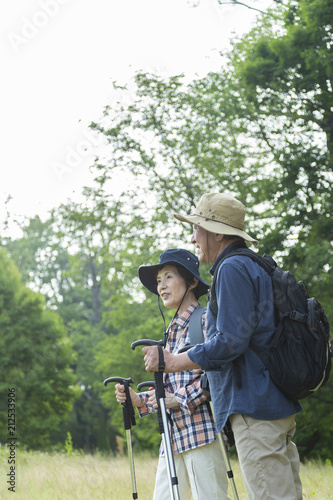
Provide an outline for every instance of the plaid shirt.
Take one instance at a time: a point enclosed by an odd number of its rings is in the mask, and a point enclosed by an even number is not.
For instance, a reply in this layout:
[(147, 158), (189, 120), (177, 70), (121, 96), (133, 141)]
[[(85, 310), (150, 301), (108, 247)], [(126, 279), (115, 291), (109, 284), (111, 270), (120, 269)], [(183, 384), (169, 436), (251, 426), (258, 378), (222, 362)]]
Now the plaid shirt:
[[(179, 409), (168, 409), (171, 419), (172, 424), (170, 428), (170, 432), (172, 443), (174, 453), (179, 453), (193, 449), (210, 443), (215, 440), (215, 427), (211, 412), (210, 406), (202, 392), (200, 385), (200, 374), (196, 374), (193, 370), (188, 370), (181, 372), (164, 374), (164, 381), (166, 385), (166, 391), (173, 393), (179, 405)], [(189, 319), (191, 314), (200, 304), (195, 300), (182, 315), (174, 319), (170, 324), (168, 329), (169, 335), (167, 342), (166, 349), (176, 355), (182, 347), (190, 344), (189, 337)], [(150, 414), (156, 411), (148, 401), (148, 392), (140, 393), (140, 396), (145, 405), (138, 409), (140, 417)], [(203, 324), (205, 328), (205, 316), (203, 316)], [(163, 454), (163, 449), (161, 444), (160, 454)]]

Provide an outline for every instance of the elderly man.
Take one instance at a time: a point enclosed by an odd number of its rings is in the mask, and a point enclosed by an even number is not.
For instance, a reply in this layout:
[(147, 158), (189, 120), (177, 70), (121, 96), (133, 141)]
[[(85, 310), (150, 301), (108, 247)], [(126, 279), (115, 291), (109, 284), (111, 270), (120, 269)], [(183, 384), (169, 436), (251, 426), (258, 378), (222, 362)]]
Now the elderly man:
[[(255, 246), (259, 243), (244, 231), (245, 207), (240, 201), (227, 194), (213, 193), (203, 195), (193, 213), (187, 216), (175, 214), (176, 219), (193, 225), (192, 242), (196, 247), (200, 262), (213, 264), (210, 271), (214, 278), (214, 300), (208, 304), (206, 341), (184, 353), (175, 355), (165, 352), (165, 372), (174, 372), (200, 367), (207, 371), (216, 422), (216, 431), (220, 432), (229, 418), (233, 431), (241, 469), (249, 499), (254, 500), (301, 500), (302, 488), (299, 476), (299, 459), (297, 449), (291, 439), (295, 431), (295, 414), (302, 410), (300, 403), (291, 401), (275, 386), (258, 355), (249, 347), (251, 342), (262, 350), (270, 346), (276, 328), (274, 315), (273, 294), (271, 278), (261, 266), (248, 257), (240, 255), (232, 256), (220, 263), (225, 256), (239, 248), (246, 248), (246, 242)], [(146, 371), (158, 371), (158, 356), (156, 347), (144, 347)]]

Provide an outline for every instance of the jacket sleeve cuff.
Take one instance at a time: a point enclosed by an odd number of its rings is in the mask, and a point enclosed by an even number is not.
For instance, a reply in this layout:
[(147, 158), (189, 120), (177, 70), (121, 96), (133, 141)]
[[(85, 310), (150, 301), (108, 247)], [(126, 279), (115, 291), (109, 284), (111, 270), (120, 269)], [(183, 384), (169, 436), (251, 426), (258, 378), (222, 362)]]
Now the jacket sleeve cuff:
[(148, 393), (140, 393), (138, 394), (143, 404), (143, 406), (137, 408), (139, 415), (139, 417), (141, 417), (152, 414), (153, 413), (156, 411), (153, 407), (148, 401), (149, 401)]

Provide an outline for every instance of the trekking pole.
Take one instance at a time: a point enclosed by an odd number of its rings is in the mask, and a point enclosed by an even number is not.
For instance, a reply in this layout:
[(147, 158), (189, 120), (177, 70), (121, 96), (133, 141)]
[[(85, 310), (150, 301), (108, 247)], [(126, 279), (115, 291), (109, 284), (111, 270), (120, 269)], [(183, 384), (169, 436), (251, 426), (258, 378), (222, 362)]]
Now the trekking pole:
[[(239, 498), (236, 487), (234, 479), (234, 475), (232, 470), (231, 465), (227, 451), (223, 435), (223, 430), (218, 434), (218, 438), (220, 445), (222, 454), (225, 464), (228, 478), (230, 481), (234, 499), (239, 500)], [(201, 386), (203, 393), (206, 397), (209, 402), (213, 418), (215, 422), (215, 420), (212, 402), (211, 400), (209, 388), (208, 379), (205, 379), (205, 384), (204, 386), (201, 379)], [(179, 353), (185, 352), (195, 346), (190, 345), (186, 346), (179, 350)]]
[[(159, 408), (158, 406), (157, 414), (158, 418), (159, 430), (162, 439), (163, 449), (166, 450), (166, 440), (163, 423), (160, 406)], [(155, 381), (149, 381), (145, 382), (139, 383), (137, 387), (140, 392), (144, 387), (154, 388), (155, 390), (156, 386)], [(172, 477), (171, 476), (171, 473), (169, 461), (166, 455), (166, 462), (168, 478)], [(172, 499), (174, 497), (172, 485), (172, 483), (169, 479), (169, 483), (170, 495)]]
[(131, 434), (131, 429), (132, 425), (136, 425), (135, 416), (133, 407), (129, 391), (129, 386), (133, 382), (131, 378), (111, 377), (104, 380), (104, 384), (106, 387), (108, 383), (112, 382), (116, 382), (124, 385), (125, 389), (126, 401), (122, 403), (123, 409), (123, 415), (124, 427), (126, 432), (127, 444), (128, 455), (130, 463), (130, 467), (132, 484), (132, 498), (137, 500), (138, 496), (136, 486), (136, 482), (134, 465)]
[[(234, 477), (230, 462), (225, 443), (222, 431), (218, 434), (218, 438), (220, 443), (222, 453), (226, 467), (227, 473), (228, 478), (229, 478), (233, 494), (235, 500), (239, 500), (239, 499), (234, 479)], [(213, 406), (211, 401), (209, 401), (213, 417), (214, 418)]]
[(174, 460), (171, 440), (167, 418), (167, 413), (165, 403), (165, 395), (163, 379), (163, 373), (165, 365), (162, 346), (164, 346), (164, 342), (162, 340), (158, 341), (147, 339), (142, 339), (132, 343), (130, 347), (134, 350), (137, 346), (157, 346), (159, 354), (159, 372), (154, 372), (156, 397), (159, 407), (164, 430), (165, 442), (164, 450), (167, 462), (165, 463), (169, 464), (168, 472), (170, 492), (172, 500), (180, 500), (178, 486), (178, 480)]

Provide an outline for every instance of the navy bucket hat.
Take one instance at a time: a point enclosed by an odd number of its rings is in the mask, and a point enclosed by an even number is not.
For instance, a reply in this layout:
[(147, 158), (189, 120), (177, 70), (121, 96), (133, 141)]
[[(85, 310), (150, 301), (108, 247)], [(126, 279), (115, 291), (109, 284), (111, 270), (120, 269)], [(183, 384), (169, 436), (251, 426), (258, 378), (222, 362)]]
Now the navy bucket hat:
[(147, 289), (157, 295), (158, 295), (157, 288), (157, 282), (156, 275), (159, 268), (166, 265), (179, 264), (189, 271), (192, 275), (198, 279), (198, 284), (196, 289), (198, 297), (207, 293), (210, 285), (200, 277), (199, 270), (199, 261), (197, 257), (189, 251), (182, 249), (168, 249), (161, 254), (158, 264), (150, 266), (140, 266), (138, 271), (140, 280)]

